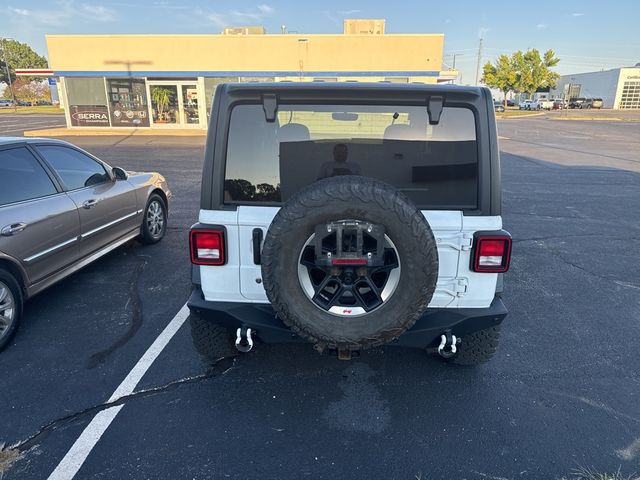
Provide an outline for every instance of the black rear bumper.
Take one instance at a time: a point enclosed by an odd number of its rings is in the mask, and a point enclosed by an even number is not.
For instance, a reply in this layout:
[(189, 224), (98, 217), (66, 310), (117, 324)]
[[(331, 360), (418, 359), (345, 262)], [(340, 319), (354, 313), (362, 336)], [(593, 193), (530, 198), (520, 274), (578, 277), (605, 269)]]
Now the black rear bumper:
[[(234, 331), (240, 327), (251, 328), (261, 342), (274, 343), (306, 342), (297, 336), (278, 318), (270, 304), (223, 302), (212, 302), (204, 300), (202, 291), (195, 287), (187, 304), (192, 314), (214, 322)], [(504, 319), (508, 312), (500, 297), (496, 296), (488, 308), (468, 309), (430, 309), (408, 330), (395, 341), (389, 344), (404, 347), (426, 348), (436, 345), (445, 329), (459, 337), (500, 324)]]

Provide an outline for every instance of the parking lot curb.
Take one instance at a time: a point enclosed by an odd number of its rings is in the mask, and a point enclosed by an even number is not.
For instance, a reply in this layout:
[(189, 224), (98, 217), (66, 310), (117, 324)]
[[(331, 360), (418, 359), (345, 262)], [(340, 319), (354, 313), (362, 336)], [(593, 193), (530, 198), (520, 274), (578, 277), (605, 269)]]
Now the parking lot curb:
[(571, 121), (601, 121), (624, 122), (637, 122), (640, 120), (632, 119), (625, 119), (618, 117), (549, 117), (554, 120)]
[(541, 112), (539, 113), (525, 114), (513, 115), (505, 116), (499, 115), (495, 116), (499, 119), (508, 119), (527, 118), (536, 117), (545, 115), (545, 112)]
[(200, 129), (175, 129), (171, 130), (149, 129), (106, 129), (84, 128), (46, 128), (48, 129), (30, 130), (24, 132), (24, 136), (29, 137), (57, 137), (80, 136), (190, 136), (206, 136), (206, 130)]

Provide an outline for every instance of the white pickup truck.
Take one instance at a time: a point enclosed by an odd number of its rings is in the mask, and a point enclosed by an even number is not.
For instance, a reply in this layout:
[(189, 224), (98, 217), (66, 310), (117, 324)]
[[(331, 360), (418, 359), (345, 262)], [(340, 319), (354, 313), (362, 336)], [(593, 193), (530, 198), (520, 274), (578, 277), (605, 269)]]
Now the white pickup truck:
[(537, 110), (541, 109), (546, 110), (552, 110), (554, 106), (554, 101), (550, 99), (546, 98), (541, 98), (543, 99), (540, 99), (536, 102), (538, 106)]
[(546, 110), (550, 110), (553, 108), (554, 102), (549, 99), (544, 98), (537, 100), (525, 100), (519, 104), (519, 110), (539, 110), (543, 109)]

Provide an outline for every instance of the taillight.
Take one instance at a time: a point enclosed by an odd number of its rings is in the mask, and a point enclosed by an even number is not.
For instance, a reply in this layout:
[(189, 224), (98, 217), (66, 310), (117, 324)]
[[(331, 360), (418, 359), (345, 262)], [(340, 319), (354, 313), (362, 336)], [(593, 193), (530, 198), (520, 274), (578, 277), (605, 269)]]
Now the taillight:
[(496, 235), (476, 235), (473, 262), (473, 269), (476, 272), (491, 273), (503, 273), (507, 271), (509, 266), (511, 251), (511, 236), (507, 234), (500, 234)]
[(190, 232), (190, 243), (191, 263), (198, 265), (223, 265), (225, 262), (225, 254), (224, 231), (218, 230), (201, 230), (197, 229)]

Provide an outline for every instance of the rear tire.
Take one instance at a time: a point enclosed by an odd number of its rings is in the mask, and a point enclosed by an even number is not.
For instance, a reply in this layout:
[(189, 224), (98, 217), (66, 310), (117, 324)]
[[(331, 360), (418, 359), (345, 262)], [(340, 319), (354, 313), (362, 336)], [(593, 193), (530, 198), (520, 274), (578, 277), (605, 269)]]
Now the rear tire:
[(149, 198), (143, 214), (140, 239), (143, 244), (153, 244), (159, 242), (164, 236), (166, 232), (167, 222), (167, 207), (163, 198), (157, 194), (152, 194)]
[(457, 346), (457, 354), (449, 360), (449, 362), (458, 365), (472, 366), (482, 364), (487, 362), (495, 355), (499, 343), (500, 331), (500, 324), (492, 327), (469, 334), (462, 337), (460, 342)]
[(8, 271), (0, 269), (0, 351), (10, 342), (17, 329), (21, 319), (22, 315), (23, 298), (21, 289), (18, 283), (13, 276)]
[(237, 355), (237, 351), (234, 346), (230, 332), (225, 328), (211, 321), (205, 320), (197, 315), (191, 314), (190, 318), (191, 334), (193, 343), (196, 350), (204, 359), (208, 363), (212, 365), (217, 363), (224, 358), (230, 358)]

